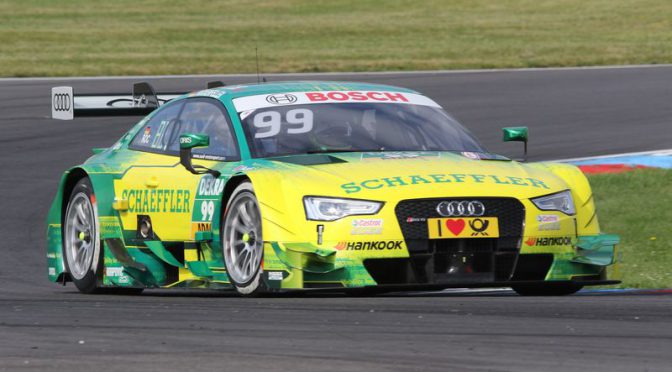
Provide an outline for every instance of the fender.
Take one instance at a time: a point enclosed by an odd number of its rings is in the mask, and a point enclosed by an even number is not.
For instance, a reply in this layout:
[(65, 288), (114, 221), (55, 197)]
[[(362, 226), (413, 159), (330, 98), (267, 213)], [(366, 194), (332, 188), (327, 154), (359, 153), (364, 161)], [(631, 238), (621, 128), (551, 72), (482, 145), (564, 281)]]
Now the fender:
[[(104, 173), (98, 172), (89, 165), (81, 165), (68, 169), (62, 176), (47, 216), (47, 240), (48, 276), (51, 281), (67, 281), (67, 277), (64, 276), (65, 272), (62, 254), (62, 223), (71, 188), (77, 180), (84, 176), (88, 176), (93, 186), (100, 220), (100, 231), (101, 237), (116, 238), (123, 238), (117, 213), (112, 208), (112, 203), (114, 199), (113, 180), (119, 174), (113, 173)], [(75, 181), (72, 177), (76, 177)]]

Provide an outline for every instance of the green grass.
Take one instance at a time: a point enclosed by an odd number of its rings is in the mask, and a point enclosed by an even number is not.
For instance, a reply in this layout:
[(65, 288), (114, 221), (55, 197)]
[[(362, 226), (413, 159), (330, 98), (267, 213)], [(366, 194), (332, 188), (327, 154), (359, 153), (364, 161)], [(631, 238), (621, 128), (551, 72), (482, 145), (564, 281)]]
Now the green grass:
[(424, 0), (352, 0), (330, 1), (293, 0), (227, 1), (193, 0), (189, 1), (3, 0), (0, 4), (0, 76), (42, 76), (164, 74), (249, 73), (255, 72), (255, 45), (259, 48), (262, 71), (270, 72), (360, 71), (567, 66), (672, 63), (672, 0)]
[(621, 235), (621, 243), (618, 248), (622, 255), (622, 263), (611, 273), (623, 281), (622, 287), (639, 288), (672, 288), (672, 170), (649, 169), (617, 174), (593, 175), (589, 177), (593, 190), (601, 227), (604, 232), (615, 233)]

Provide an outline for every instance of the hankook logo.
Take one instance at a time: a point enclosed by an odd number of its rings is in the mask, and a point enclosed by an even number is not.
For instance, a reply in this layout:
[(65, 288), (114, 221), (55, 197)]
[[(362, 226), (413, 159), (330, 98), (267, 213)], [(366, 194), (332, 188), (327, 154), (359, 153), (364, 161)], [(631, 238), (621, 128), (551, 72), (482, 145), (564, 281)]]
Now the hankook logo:
[(291, 104), (297, 101), (298, 98), (294, 95), (290, 94), (272, 94), (274, 95), (269, 95), (266, 97), (266, 101), (273, 104), (282, 105)]
[(53, 107), (55, 111), (69, 111), (71, 108), (71, 99), (69, 94), (65, 93), (58, 93), (53, 95)]
[(479, 201), (444, 201), (439, 203), (436, 210), (441, 216), (448, 217), (476, 217), (483, 216), (485, 212), (485, 206)]

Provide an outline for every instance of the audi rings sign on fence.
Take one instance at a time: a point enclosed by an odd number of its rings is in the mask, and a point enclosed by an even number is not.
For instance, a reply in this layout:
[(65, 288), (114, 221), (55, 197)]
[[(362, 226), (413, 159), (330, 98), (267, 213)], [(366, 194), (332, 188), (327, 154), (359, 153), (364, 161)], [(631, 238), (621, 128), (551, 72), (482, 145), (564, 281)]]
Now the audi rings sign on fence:
[(52, 104), (55, 111), (69, 111), (71, 107), (71, 102), (70, 97), (71, 96), (66, 93), (56, 93), (58, 94), (54, 94)]
[(478, 201), (444, 201), (439, 203), (436, 209), (441, 216), (448, 217), (477, 217), (485, 215), (485, 207), (482, 202)]
[(74, 116), (74, 100), (73, 91), (72, 87), (55, 87), (51, 89), (52, 111), (52, 119), (68, 120), (72, 120)]

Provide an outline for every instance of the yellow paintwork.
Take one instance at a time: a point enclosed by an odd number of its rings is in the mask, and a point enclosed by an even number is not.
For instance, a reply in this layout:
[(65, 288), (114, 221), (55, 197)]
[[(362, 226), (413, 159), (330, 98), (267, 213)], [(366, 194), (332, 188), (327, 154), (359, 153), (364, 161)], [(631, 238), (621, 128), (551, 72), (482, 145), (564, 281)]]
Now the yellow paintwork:
[[(178, 159), (173, 156), (145, 153), (135, 159), (134, 165), (127, 170), (120, 179), (114, 180), (114, 187), (115, 199), (120, 201), (118, 205), (126, 207), (118, 209), (121, 222), (124, 230), (135, 230), (137, 226), (137, 214), (150, 215), (153, 225), (154, 232), (164, 241), (186, 241), (193, 240), (195, 232), (199, 230), (197, 225), (192, 226), (192, 220), (193, 208), (199, 182), (202, 176), (189, 173), (179, 163)], [(137, 194), (132, 197), (128, 195), (130, 191), (139, 192), (147, 192), (148, 198), (137, 199)], [(155, 208), (143, 209), (141, 200), (149, 200), (148, 205)], [(202, 161), (197, 162), (205, 166), (213, 166), (216, 162)]]
[[(520, 243), (521, 253), (551, 253), (569, 259), (574, 255), (577, 235), (596, 235), (599, 230), (590, 188), (583, 174), (576, 167), (560, 164), (527, 164), (505, 161), (474, 160), (455, 154), (442, 153), (429, 156), (395, 159), (371, 158), (350, 156), (347, 162), (307, 166), (265, 161), (259, 166), (247, 170), (246, 174), (251, 180), (261, 208), (263, 239), (268, 242), (280, 242), (279, 248), (289, 258), (305, 254), (288, 248), (292, 244), (308, 244), (325, 252), (334, 252), (338, 261), (360, 264), (367, 258), (408, 258), (408, 252), (394, 209), (398, 202), (407, 199), (465, 197), (512, 197), (520, 200), (526, 210), (524, 234)], [(124, 230), (136, 230), (137, 214), (150, 214), (155, 234), (165, 241), (193, 241), (195, 232), (212, 229), (212, 223), (195, 217), (199, 213), (194, 204), (201, 175), (190, 175), (172, 156), (145, 154), (114, 184), (115, 196), (125, 208), (117, 208)], [(384, 202), (383, 206), (375, 216), (350, 216), (334, 221), (307, 221), (302, 198), (307, 195), (370, 200)], [(577, 215), (569, 216), (560, 212), (539, 210), (529, 199), (571, 189), (577, 211)], [(141, 190), (151, 196), (153, 189), (160, 201), (147, 202), (154, 209), (149, 212), (138, 207), (138, 201), (129, 196), (129, 190)], [(290, 268), (288, 277), (283, 280), (283, 288), (301, 287), (302, 269)], [(180, 269), (180, 281), (193, 280), (187, 269)], [(282, 267), (278, 261), (265, 261), (269, 269)], [(267, 247), (267, 260), (276, 253)], [(202, 161), (203, 165), (213, 167), (218, 163)], [(542, 226), (539, 219), (552, 221)], [(322, 225), (322, 235), (318, 236), (318, 225)]]
[[(377, 158), (362, 159), (355, 162), (312, 166), (281, 164), (275, 169), (266, 169), (248, 172), (262, 207), (264, 240), (287, 242), (310, 242), (321, 248), (334, 250), (341, 242), (363, 241), (387, 241), (404, 240), (393, 208), (403, 199), (465, 197), (513, 197), (519, 199), (526, 209), (524, 240), (533, 237), (572, 237), (599, 234), (599, 226), (595, 217), (590, 187), (580, 170), (572, 166), (561, 164), (523, 164), (514, 162), (473, 160), (458, 155), (442, 154), (442, 157), (422, 157), (410, 159), (385, 160)], [(386, 202), (376, 216), (353, 216), (330, 222), (306, 221), (302, 197), (306, 195), (312, 195), (353, 198)], [(468, 176), (448, 183), (421, 183), (366, 189), (353, 193), (346, 193), (341, 185), (354, 181), (360, 183), (367, 180), (399, 177), (403, 180), (410, 180), (412, 175), (433, 175), (438, 174), (479, 175), (496, 175), (500, 181), (514, 179), (533, 179), (541, 181), (545, 187), (528, 185), (504, 184)], [(577, 210), (576, 216), (569, 216), (559, 212), (538, 210), (529, 199), (561, 191), (571, 188)], [(408, 253), (395, 250), (351, 251), (339, 250), (339, 257), (406, 257)], [(368, 219), (382, 219), (382, 227), (379, 233), (368, 235), (352, 235), (353, 221)], [(529, 246), (522, 243), (521, 253), (569, 253), (574, 251), (572, 245)], [(557, 216), (557, 230), (540, 230), (538, 216)], [(317, 245), (317, 225), (324, 225), (322, 244)]]

